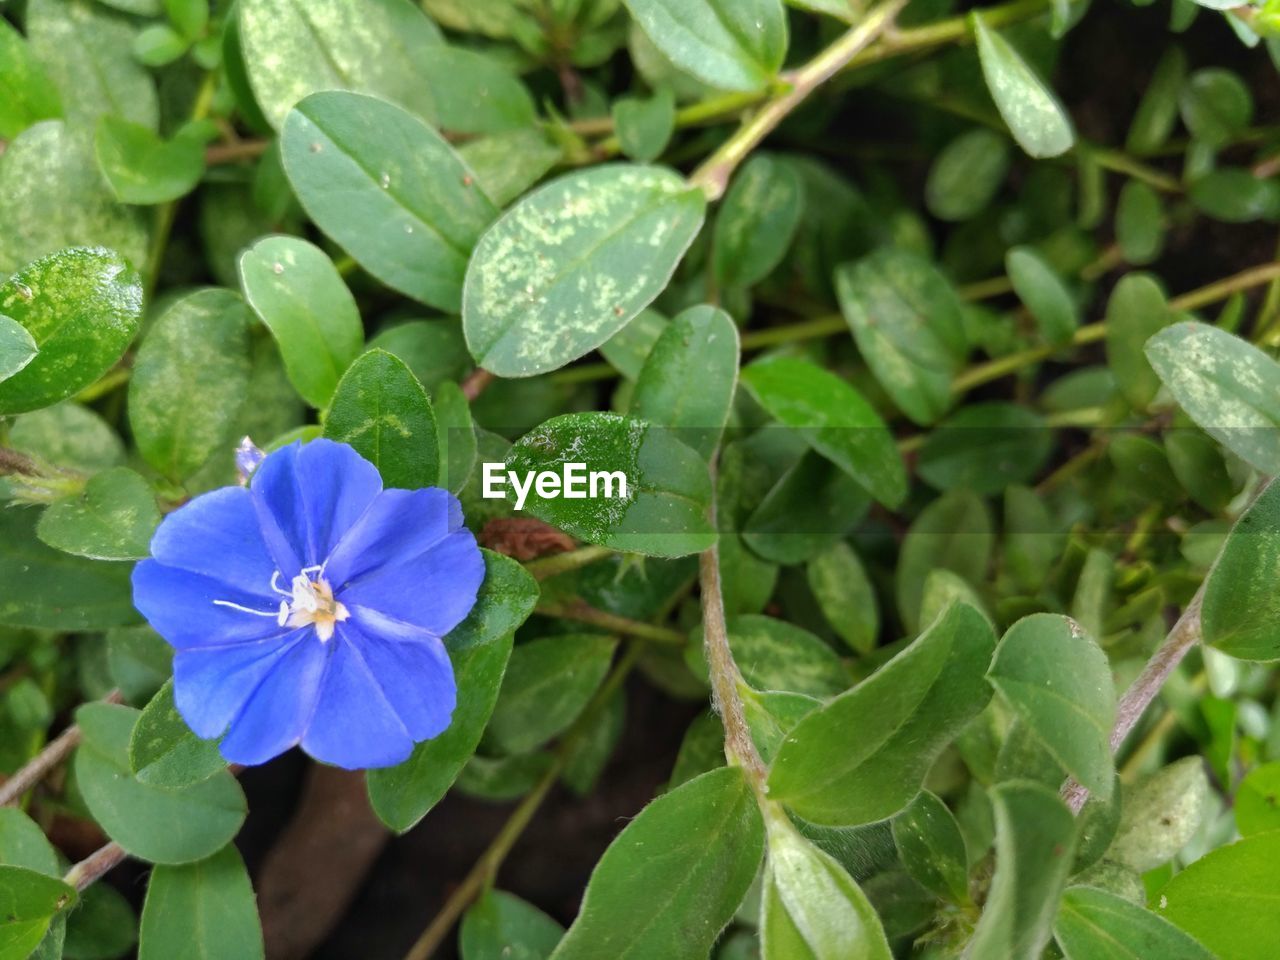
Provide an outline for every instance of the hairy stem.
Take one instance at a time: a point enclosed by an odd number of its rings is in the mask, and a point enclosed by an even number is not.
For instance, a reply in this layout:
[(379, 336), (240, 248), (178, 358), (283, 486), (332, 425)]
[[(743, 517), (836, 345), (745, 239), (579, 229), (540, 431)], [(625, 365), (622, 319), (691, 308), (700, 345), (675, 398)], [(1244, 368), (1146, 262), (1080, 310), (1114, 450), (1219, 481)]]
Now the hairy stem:
[(736, 168), (767, 135), (817, 88), (841, 70), (891, 26), (896, 16), (906, 4), (906, 0), (885, 0), (856, 26), (812, 60), (790, 75), (788, 88), (770, 98), (755, 115), (748, 120), (691, 175), (690, 182), (701, 187), (712, 201), (723, 195), (729, 179)]
[(82, 891), (91, 885), (128, 857), (127, 853), (119, 844), (112, 841), (101, 847), (89, 856), (73, 865), (63, 878), (65, 883), (73, 887), (78, 891)]
[(524, 565), (526, 570), (538, 580), (542, 580), (589, 565), (612, 555), (615, 551), (607, 547), (592, 545), (530, 561)]
[[(1110, 744), (1113, 752), (1118, 750), (1175, 669), (1201, 636), (1200, 612), (1204, 589), (1203, 583), (1179, 618), (1170, 632), (1148, 661), (1142, 672), (1123, 694), (1117, 706), (1116, 719), (1111, 733)], [(1088, 799), (1088, 789), (1071, 779), (1063, 789), (1063, 797), (1074, 814), (1078, 813)]]
[(489, 885), (493, 883), (504, 860), (534, 816), (567, 764), (575, 744), (597, 720), (600, 711), (620, 688), (639, 656), (640, 646), (633, 643), (617, 662), (582, 714), (561, 740), (555, 752), (552, 763), (532, 790), (525, 796), (504, 825), (461, 883), (452, 892), (439, 912), (406, 954), (403, 960), (429, 960), (470, 903)]

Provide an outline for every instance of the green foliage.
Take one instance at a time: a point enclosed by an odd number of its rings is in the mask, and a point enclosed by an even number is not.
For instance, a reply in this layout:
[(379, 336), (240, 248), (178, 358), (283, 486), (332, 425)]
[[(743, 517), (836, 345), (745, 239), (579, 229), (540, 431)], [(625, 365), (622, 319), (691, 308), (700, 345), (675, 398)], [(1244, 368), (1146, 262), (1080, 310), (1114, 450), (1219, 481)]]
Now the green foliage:
[(139, 959), (150, 960), (181, 955), (193, 955), (212, 960), (254, 960), (264, 955), (253, 891), (241, 857), (233, 845), (229, 844), (205, 859), (181, 865), (159, 865), (151, 873), (141, 920)]

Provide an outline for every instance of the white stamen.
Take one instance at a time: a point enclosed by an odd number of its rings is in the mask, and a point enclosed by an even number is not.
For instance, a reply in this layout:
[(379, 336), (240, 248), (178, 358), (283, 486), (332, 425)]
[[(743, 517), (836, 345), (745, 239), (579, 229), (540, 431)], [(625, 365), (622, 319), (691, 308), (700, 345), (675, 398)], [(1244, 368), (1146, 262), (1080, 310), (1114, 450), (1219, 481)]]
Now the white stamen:
[(291, 590), (285, 590), (279, 584), (282, 575), (278, 570), (273, 573), (270, 583), (271, 590), (285, 598), (281, 600), (277, 611), (273, 612), (255, 610), (230, 601), (216, 600), (212, 603), (257, 616), (274, 617), (280, 626), (299, 627), (314, 625), (319, 639), (324, 643), (333, 637), (336, 623), (349, 619), (349, 613), (345, 606), (334, 598), (332, 588), (323, 578), (324, 564), (306, 567), (291, 580)]
[(256, 616), (273, 617), (278, 616), (274, 611), (260, 611), (249, 608), (230, 601), (220, 600), (213, 600), (213, 604), (227, 607), (245, 613), (251, 614)]

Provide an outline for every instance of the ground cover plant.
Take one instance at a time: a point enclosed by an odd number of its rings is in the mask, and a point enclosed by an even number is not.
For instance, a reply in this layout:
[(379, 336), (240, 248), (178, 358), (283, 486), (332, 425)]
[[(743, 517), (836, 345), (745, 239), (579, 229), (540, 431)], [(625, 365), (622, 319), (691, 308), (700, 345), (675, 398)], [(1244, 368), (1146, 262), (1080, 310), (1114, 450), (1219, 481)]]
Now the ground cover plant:
[(1274, 960), (1280, 950), (1280, 486), (1280, 9), (1274, 0), (1020, 0), (974, 7), (944, 0), (0, 0), (0, 904), (0, 960), (369, 958), (763, 960)]

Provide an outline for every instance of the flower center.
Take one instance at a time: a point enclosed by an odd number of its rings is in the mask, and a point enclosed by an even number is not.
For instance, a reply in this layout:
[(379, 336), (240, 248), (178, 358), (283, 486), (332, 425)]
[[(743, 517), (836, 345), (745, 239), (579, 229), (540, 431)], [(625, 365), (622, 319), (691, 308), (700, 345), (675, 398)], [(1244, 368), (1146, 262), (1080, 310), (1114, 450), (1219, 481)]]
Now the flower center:
[(332, 588), (323, 575), (323, 565), (305, 568), (291, 580), (291, 590), (286, 590), (279, 585), (280, 572), (276, 571), (272, 577), (270, 586), (273, 591), (283, 597), (276, 612), (255, 610), (230, 601), (214, 599), (215, 604), (258, 616), (275, 617), (280, 626), (299, 627), (314, 625), (317, 635), (322, 642), (328, 641), (333, 635), (336, 623), (347, 620), (350, 615), (346, 607), (335, 599)]
[(336, 622), (348, 620), (349, 612), (343, 604), (335, 600), (331, 586), (321, 575), (311, 580), (310, 573), (313, 568), (309, 568), (292, 579), (291, 600), (282, 600), (278, 617), (280, 624), (292, 627), (298, 627), (314, 624), (319, 639), (323, 642), (328, 641), (333, 635)]

